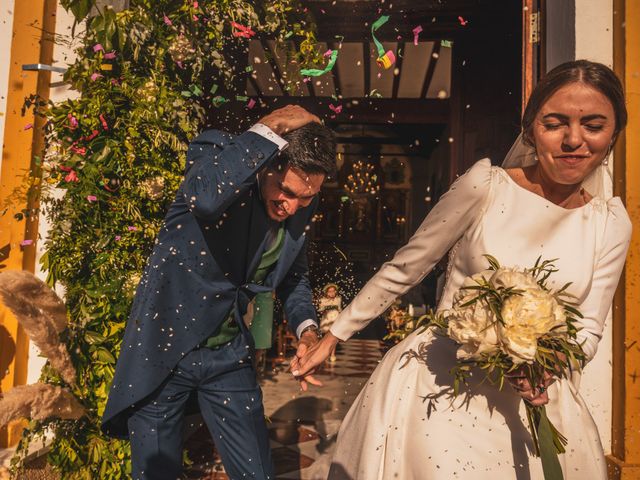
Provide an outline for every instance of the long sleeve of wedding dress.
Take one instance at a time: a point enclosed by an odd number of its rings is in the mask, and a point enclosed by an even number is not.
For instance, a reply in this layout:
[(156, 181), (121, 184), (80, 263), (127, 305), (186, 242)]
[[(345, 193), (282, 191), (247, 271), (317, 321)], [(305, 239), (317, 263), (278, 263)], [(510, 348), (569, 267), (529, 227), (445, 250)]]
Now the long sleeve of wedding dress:
[(592, 359), (596, 353), (598, 344), (602, 336), (603, 329), (624, 264), (631, 237), (631, 223), (628, 215), (620, 199), (616, 197), (609, 200), (606, 205), (607, 213), (605, 218), (604, 233), (599, 257), (595, 259), (593, 278), (588, 294), (582, 301), (579, 308), (584, 317), (579, 322), (582, 329), (577, 333), (578, 340), (582, 345), (588, 361)]
[(393, 301), (423, 279), (480, 215), (490, 193), (491, 181), (491, 164), (488, 158), (479, 161), (463, 175), (458, 178), (441, 198), (428, 215), (407, 244), (397, 251), (392, 260), (386, 262), (338, 317), (330, 330), (338, 339), (346, 340), (387, 309)]

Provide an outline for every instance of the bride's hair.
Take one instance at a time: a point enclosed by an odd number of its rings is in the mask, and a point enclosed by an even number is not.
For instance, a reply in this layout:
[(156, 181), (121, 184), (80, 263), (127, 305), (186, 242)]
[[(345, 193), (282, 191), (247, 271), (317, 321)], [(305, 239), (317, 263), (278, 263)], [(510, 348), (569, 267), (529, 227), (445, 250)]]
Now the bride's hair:
[(544, 103), (558, 90), (571, 83), (583, 83), (597, 90), (607, 97), (613, 106), (615, 118), (614, 143), (620, 131), (625, 128), (627, 121), (627, 112), (622, 84), (614, 72), (603, 64), (586, 60), (577, 60), (558, 65), (544, 76), (535, 87), (529, 99), (523, 115), (521, 124), (525, 143), (533, 148), (533, 124), (536, 116)]

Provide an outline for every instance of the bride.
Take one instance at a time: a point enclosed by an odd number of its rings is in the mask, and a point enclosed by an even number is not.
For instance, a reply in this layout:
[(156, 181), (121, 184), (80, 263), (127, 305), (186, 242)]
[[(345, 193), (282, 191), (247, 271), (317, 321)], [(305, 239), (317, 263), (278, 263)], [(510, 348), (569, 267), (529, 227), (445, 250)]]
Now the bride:
[[(302, 357), (292, 360), (293, 375), (305, 377), (324, 361), (339, 340), (345, 341), (383, 312), (398, 297), (423, 279), (444, 254), (451, 249), (447, 282), (438, 309), (448, 309), (464, 278), (488, 268), (484, 253), (495, 256), (503, 266), (531, 267), (538, 257), (554, 259), (559, 271), (550, 277), (548, 286), (555, 289), (571, 281), (570, 292), (578, 299), (583, 317), (578, 337), (589, 360), (594, 357), (630, 243), (631, 223), (620, 198), (607, 198), (605, 184), (608, 157), (620, 131), (625, 127), (627, 115), (621, 84), (613, 72), (604, 65), (583, 60), (563, 64), (550, 71), (534, 90), (522, 118), (522, 133), (501, 168), (492, 166), (488, 159), (480, 160), (454, 183), (429, 214), (405, 247), (383, 266), (335, 321), (328, 334)], [(606, 479), (606, 462), (596, 426), (579, 392), (579, 376), (561, 380), (550, 375), (542, 386), (515, 379), (511, 390), (472, 380), (464, 393), (453, 400), (448, 395), (453, 380), (449, 372), (456, 360), (456, 345), (449, 339), (428, 332), (415, 332), (389, 351), (359, 395), (342, 424), (329, 479), (475, 479), (504, 479), (533, 480), (543, 478), (540, 460), (534, 456), (522, 398), (535, 405), (545, 405), (550, 421), (568, 438), (567, 453), (559, 455), (565, 479)], [(419, 350), (421, 361), (414, 359), (404, 365), (403, 353)]]

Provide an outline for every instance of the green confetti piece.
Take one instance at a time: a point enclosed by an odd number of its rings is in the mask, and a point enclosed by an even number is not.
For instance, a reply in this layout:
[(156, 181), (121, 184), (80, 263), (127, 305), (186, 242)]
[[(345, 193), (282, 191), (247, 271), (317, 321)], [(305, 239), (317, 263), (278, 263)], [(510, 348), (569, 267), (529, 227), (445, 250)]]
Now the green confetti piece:
[(441, 46), (444, 47), (448, 48), (452, 48), (453, 44), (453, 41), (447, 40), (442, 40), (441, 42)]
[(203, 93), (202, 89), (197, 85), (191, 85), (189, 88), (192, 93), (196, 96), (201, 96)]
[(338, 50), (333, 50), (329, 61), (326, 67), (322, 70), (318, 69), (303, 69), (299, 72), (304, 76), (320, 76), (332, 70), (336, 62), (338, 55)]
[(293, 31), (290, 31), (286, 33), (284, 37), (286, 39), (290, 38), (293, 35)]
[(375, 36), (375, 32), (381, 27), (388, 21), (390, 17), (386, 15), (383, 15), (377, 20), (372, 24), (371, 30), (372, 34), (372, 38), (376, 47), (378, 53), (378, 57), (381, 57), (385, 55), (385, 51), (383, 45), (379, 42)]
[(181, 95), (185, 97), (190, 98), (192, 96), (192, 92), (185, 90), (186, 91), (181, 91)]
[(210, 92), (212, 95), (215, 94), (218, 89), (218, 85), (217, 84), (213, 84), (210, 90)]
[(245, 72), (249, 73), (253, 71), (254, 70), (252, 66), (250, 65), (245, 68)]
[(248, 101), (248, 97), (246, 96), (237, 95), (236, 98), (236, 100), (245, 102)]
[(229, 100), (221, 96), (217, 96), (212, 99), (212, 104), (213, 102), (214, 106), (218, 107), (223, 104), (229, 102)]

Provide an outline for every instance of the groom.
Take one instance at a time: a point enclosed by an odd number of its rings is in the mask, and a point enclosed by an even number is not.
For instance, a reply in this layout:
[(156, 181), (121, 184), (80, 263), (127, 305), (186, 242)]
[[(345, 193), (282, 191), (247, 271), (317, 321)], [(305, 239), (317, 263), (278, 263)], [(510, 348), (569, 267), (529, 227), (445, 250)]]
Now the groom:
[[(212, 130), (204, 132), (189, 145), (185, 177), (166, 216), (134, 300), (104, 415), (102, 429), (111, 436), (130, 439), (132, 454), (132, 479), (177, 479), (182, 473), (182, 434), (185, 405), (191, 393), (196, 393), (200, 409), (230, 478), (274, 479), (274, 475), (260, 389), (252, 366), (253, 342), (244, 319), (256, 293), (275, 291), (283, 303), (288, 322), (300, 341), (296, 356), (300, 356), (319, 339), (308, 278), (306, 234), (317, 204), (317, 195), (326, 176), (335, 169), (335, 141), (331, 130), (319, 124), (319, 119), (298, 106), (288, 106), (268, 114), (246, 132), (238, 136)], [(310, 376), (301, 378), (302, 387), (317, 382)]]

